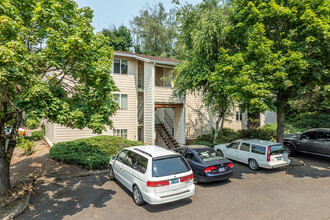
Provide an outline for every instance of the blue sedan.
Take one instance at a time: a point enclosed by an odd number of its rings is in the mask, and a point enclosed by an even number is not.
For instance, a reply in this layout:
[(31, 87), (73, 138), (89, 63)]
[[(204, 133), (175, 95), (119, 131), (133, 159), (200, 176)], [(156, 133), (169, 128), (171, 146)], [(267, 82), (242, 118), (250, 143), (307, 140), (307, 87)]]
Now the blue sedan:
[(209, 147), (201, 145), (189, 145), (186, 147), (182, 147), (174, 149), (174, 151), (180, 153), (187, 161), (191, 167), (193, 171), (194, 175), (194, 183), (197, 184), (200, 182), (210, 182), (223, 180), (228, 179), (233, 176), (233, 164), (230, 160), (226, 159), (213, 149)]

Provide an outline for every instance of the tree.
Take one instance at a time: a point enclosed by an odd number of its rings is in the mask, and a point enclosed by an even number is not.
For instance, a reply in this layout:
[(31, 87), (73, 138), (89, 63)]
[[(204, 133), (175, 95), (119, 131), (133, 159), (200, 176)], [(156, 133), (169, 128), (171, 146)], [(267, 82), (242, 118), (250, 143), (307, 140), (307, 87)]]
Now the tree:
[(108, 45), (112, 47), (113, 47), (114, 50), (125, 51), (130, 52), (130, 49), (133, 45), (133, 41), (131, 36), (131, 32), (128, 28), (123, 25), (122, 25), (117, 28), (114, 26), (111, 27), (107, 29), (102, 29), (101, 33), (110, 39)]
[[(330, 48), (329, 20), (330, 8), (330, 2), (326, 0), (308, 0), (300, 1), (296, 0), (286, 1), (276, 1), (272, 0), (260, 1), (234, 0), (232, 5), (233, 11), (230, 17), (230, 27), (228, 31), (228, 37), (236, 47), (227, 52), (228, 59), (223, 62), (229, 65), (223, 65), (223, 68), (232, 68), (238, 75), (237, 84), (243, 86), (240, 95), (241, 99), (239, 100), (243, 106), (261, 107), (275, 108), (277, 112), (277, 142), (283, 142), (285, 110), (289, 101), (294, 99), (308, 87), (312, 89), (315, 85), (329, 82)], [(256, 87), (263, 88), (263, 92), (256, 96), (245, 95)], [(258, 95), (264, 95), (268, 93), (270, 94), (268, 99), (260, 99)], [(226, 62), (230, 60), (231, 58), (232, 62)]]
[(195, 6), (188, 4), (180, 7), (178, 16), (180, 25), (180, 34), (178, 38), (178, 44), (181, 44), (181, 57), (185, 59), (176, 68), (177, 75), (175, 81), (176, 95), (180, 96), (198, 91), (203, 95), (203, 101), (217, 118), (215, 130), (214, 142), (216, 142), (219, 129), (221, 135), (225, 117), (232, 108), (234, 101), (233, 93), (231, 85), (233, 83), (232, 78), (225, 74), (218, 66), (220, 64), (222, 51), (218, 49), (222, 47), (229, 48), (226, 40), (224, 31), (228, 25), (228, 14), (229, 8), (224, 5), (221, 5), (219, 1), (215, 0), (209, 0)]
[(175, 14), (173, 9), (168, 11), (167, 13), (162, 3), (159, 3), (153, 7), (148, 6), (148, 8), (140, 11), (140, 15), (135, 17), (131, 22), (132, 30), (135, 36), (135, 44), (140, 46), (136, 47), (143, 52), (143, 54), (155, 56), (170, 57), (173, 55), (174, 48), (176, 36)]
[[(23, 1), (11, 0), (2, 0), (0, 4), (0, 84), (1, 88), (0, 101), (0, 196), (8, 195), (10, 188), (10, 173), (9, 168), (13, 152), (16, 145), (17, 131), (22, 122), (22, 113), (27, 112), (26, 124), (30, 124), (43, 118), (52, 123), (56, 123), (73, 128), (82, 128), (87, 127), (100, 134), (107, 126), (112, 127), (112, 122), (110, 118), (115, 112), (118, 107), (114, 101), (111, 92), (117, 90), (109, 72), (113, 55), (113, 50), (107, 46), (108, 42), (107, 38), (102, 35), (94, 34), (91, 24), (93, 15), (92, 10), (87, 7), (79, 9), (76, 3), (70, 0), (46, 0), (42, 1), (32, 0)], [(13, 126), (10, 134), (5, 134), (4, 127), (9, 124)]]

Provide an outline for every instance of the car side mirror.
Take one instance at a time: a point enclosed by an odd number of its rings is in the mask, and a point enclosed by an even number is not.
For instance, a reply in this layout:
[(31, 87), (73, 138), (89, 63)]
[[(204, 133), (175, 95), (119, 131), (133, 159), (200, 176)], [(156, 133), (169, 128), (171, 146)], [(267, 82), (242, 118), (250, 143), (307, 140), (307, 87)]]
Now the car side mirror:
[(300, 135), (300, 139), (307, 139), (307, 136), (305, 135)]
[(115, 160), (116, 158), (116, 156), (112, 156), (112, 158), (110, 159)]

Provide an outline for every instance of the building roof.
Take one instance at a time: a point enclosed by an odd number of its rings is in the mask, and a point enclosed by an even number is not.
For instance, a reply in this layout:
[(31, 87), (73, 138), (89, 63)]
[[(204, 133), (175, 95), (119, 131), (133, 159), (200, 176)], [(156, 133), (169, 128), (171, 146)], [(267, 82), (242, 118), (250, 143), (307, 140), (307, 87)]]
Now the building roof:
[(148, 62), (152, 62), (162, 64), (173, 65), (177, 65), (179, 62), (179, 60), (175, 59), (161, 57), (153, 56), (146, 55), (133, 53), (121, 51), (115, 51), (115, 55), (120, 56), (122, 56), (136, 58), (136, 59)]

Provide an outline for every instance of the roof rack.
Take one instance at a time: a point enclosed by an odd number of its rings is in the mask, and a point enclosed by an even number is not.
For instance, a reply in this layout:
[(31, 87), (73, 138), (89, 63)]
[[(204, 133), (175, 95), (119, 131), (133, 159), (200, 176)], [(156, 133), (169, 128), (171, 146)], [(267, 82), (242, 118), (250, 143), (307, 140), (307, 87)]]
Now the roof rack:
[(152, 157), (152, 155), (140, 149), (136, 148), (133, 149), (137, 151), (138, 151), (147, 155), (150, 157)]

